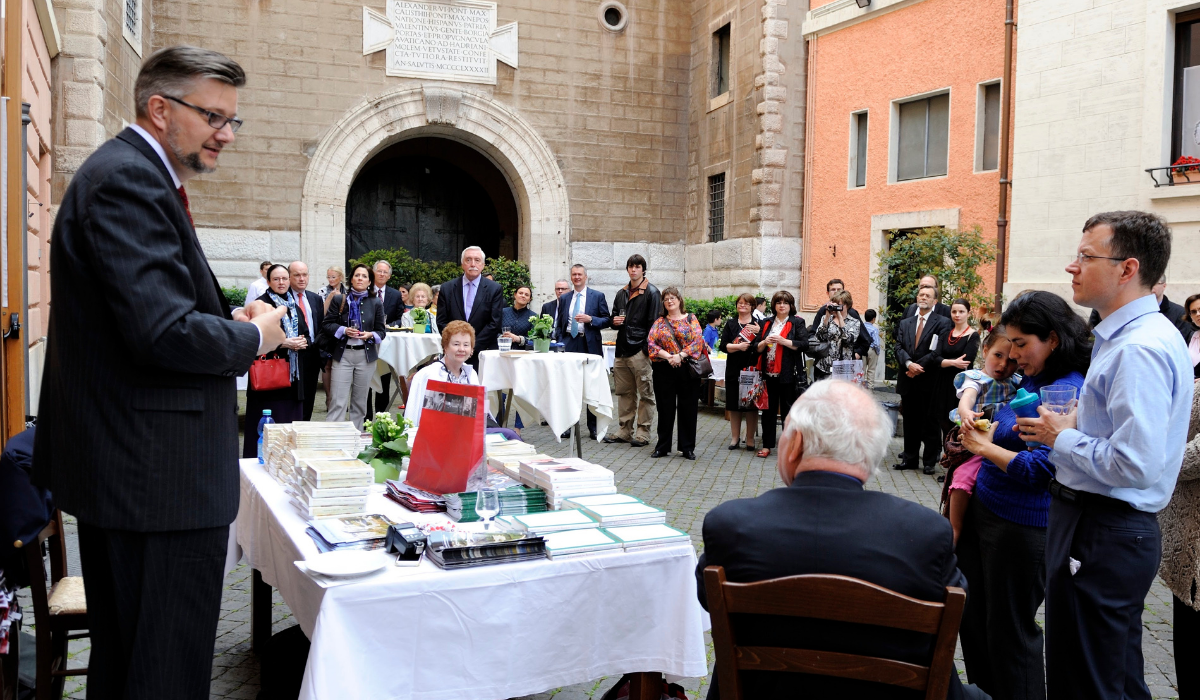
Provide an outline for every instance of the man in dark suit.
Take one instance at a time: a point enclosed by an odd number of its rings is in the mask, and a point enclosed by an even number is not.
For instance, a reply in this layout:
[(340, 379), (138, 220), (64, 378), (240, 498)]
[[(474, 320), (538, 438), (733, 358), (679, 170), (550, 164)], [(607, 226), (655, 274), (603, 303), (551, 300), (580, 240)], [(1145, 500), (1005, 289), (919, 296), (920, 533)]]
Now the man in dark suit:
[(302, 373), (301, 380), (304, 392), (303, 415), (306, 421), (311, 420), (315, 403), (316, 388), (320, 383), (319, 376), (324, 364), (321, 354), (319, 338), (322, 327), (324, 312), (323, 302), (317, 294), (307, 290), (309, 274), (307, 265), (301, 261), (294, 261), (288, 266), (291, 290), (295, 294), (307, 330), (308, 346), (300, 352)]
[[(388, 286), (388, 282), (392, 275), (392, 268), (389, 262), (381, 259), (377, 261), (373, 267), (373, 281), (370, 293), (379, 300), (383, 307), (386, 325), (399, 325), (405, 309), (402, 295), (399, 290)], [(391, 393), (390, 385), (393, 373), (389, 372), (381, 376), (381, 391), (368, 399), (370, 404), (374, 406), (374, 410), (368, 417), (373, 417), (374, 413), (383, 412), (388, 412)]]
[[(918, 292), (922, 288), (928, 287), (933, 290), (935, 302), (933, 309), (934, 314), (941, 316), (947, 319), (951, 319), (950, 311), (950, 307), (936, 300), (940, 298), (936, 277), (930, 275), (926, 275), (919, 280)], [(906, 309), (903, 318), (909, 318), (917, 313), (918, 303), (912, 303)]]
[[(565, 351), (590, 354), (603, 357), (601, 330), (608, 325), (610, 318), (609, 309), (604, 295), (598, 290), (587, 288), (587, 269), (581, 264), (574, 264), (569, 272), (574, 290), (559, 296), (556, 317), (555, 334), (564, 344)], [(586, 422), (591, 439), (596, 438), (596, 419), (589, 409), (586, 413)]]
[(469, 322), (476, 331), (475, 351), (468, 363), (478, 369), (478, 355), (481, 351), (499, 348), (497, 342), (504, 303), (502, 290), (499, 284), (482, 276), (485, 257), (481, 248), (472, 245), (464, 250), (460, 259), (464, 275), (441, 284), (437, 320), (438, 327), (443, 328), (455, 319)]
[[(778, 447), (778, 471), (785, 485), (754, 498), (732, 500), (718, 505), (706, 515), (703, 525), (704, 550), (696, 570), (699, 600), (707, 610), (707, 595), (703, 574), (706, 566), (723, 566), (729, 582), (747, 583), (803, 574), (841, 575), (860, 579), (917, 599), (941, 602), (947, 586), (967, 587), (965, 577), (958, 571), (950, 524), (935, 511), (905, 499), (863, 488), (887, 453), (891, 431), (890, 422), (870, 393), (847, 382), (831, 380), (816, 383), (791, 406)], [(755, 616), (732, 620), (738, 644), (816, 649), (893, 658), (926, 666), (932, 654), (933, 637), (904, 631), (795, 618)], [(897, 687), (825, 676), (769, 672), (743, 672), (741, 678), (745, 698), (922, 698), (923, 694)], [(975, 687), (964, 687), (953, 673), (947, 698), (984, 697)], [(715, 675), (707, 698), (719, 699), (719, 679)], [(825, 427), (833, 423), (839, 427), (832, 433)]]
[(564, 279), (557, 280), (554, 287), (555, 299), (546, 302), (541, 309), (541, 315), (550, 315), (555, 321), (555, 328), (557, 324), (558, 300), (571, 289), (571, 283)]
[(238, 87), (246, 82), (242, 67), (219, 53), (190, 46), (161, 49), (146, 59), (135, 82), (136, 122), (94, 152), (73, 175), (56, 216), (51, 254), (53, 298), (35, 449), (35, 481), (52, 490), (57, 506), (76, 516), (92, 643), (88, 695), (103, 698), (207, 698), (229, 532), (239, 504), (238, 434), (235, 378), (247, 372), (256, 355), (275, 349), (285, 340), (280, 320), (287, 310), (253, 302), (233, 318), (194, 231), (183, 184), (197, 174), (214, 171), (220, 151), (235, 140)]
[(916, 469), (922, 442), (925, 447), (923, 467), (924, 474), (932, 474), (939, 458), (942, 438), (937, 418), (934, 414), (934, 391), (941, 358), (935, 351), (938, 345), (944, 341), (953, 327), (949, 319), (937, 315), (934, 311), (935, 289), (924, 285), (919, 289), (917, 297), (917, 314), (901, 321), (898, 326), (895, 350), (900, 372), (897, 381), (897, 390), (902, 399), (901, 411), (904, 418), (904, 454), (894, 469)]

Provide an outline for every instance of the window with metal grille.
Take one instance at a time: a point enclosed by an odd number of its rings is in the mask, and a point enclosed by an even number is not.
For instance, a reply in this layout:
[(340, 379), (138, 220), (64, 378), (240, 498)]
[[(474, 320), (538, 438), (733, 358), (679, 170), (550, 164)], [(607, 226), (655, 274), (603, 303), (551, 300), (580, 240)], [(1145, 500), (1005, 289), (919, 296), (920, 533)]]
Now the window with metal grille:
[(725, 172), (708, 177), (709, 211), (709, 239), (714, 242), (723, 240), (724, 234), (725, 208)]
[(949, 94), (942, 94), (927, 98), (898, 104), (899, 130), (899, 139), (895, 179), (899, 181), (947, 175), (948, 147)]
[(139, 15), (139, 0), (125, 0), (125, 26), (128, 31), (134, 35), (138, 35)]

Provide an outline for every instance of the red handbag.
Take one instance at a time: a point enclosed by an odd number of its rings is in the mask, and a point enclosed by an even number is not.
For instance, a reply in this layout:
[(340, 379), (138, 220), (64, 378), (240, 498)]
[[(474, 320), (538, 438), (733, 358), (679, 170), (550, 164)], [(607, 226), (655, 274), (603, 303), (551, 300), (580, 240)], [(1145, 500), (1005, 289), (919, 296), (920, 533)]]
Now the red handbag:
[(274, 359), (265, 359), (265, 355), (253, 362), (249, 372), (249, 382), (252, 389), (258, 391), (264, 391), (287, 388), (291, 386), (289, 360), (280, 358)]

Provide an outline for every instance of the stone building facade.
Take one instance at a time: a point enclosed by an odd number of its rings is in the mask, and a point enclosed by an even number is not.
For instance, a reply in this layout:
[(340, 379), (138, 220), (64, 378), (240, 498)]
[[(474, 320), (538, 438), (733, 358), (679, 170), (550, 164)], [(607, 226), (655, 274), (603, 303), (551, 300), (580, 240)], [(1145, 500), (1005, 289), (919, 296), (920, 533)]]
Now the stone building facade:
[(221, 282), (244, 286), (256, 276), (258, 261), (303, 259), (320, 279), (325, 269), (386, 241), (435, 259), (470, 243), (529, 263), (538, 298), (546, 298), (573, 261), (588, 265), (594, 286), (612, 294), (626, 279), (623, 262), (634, 251), (646, 256), (654, 283), (682, 285), (688, 297), (796, 287), (799, 279), (805, 82), (804, 47), (797, 31), (807, 9), (806, 0), (497, 0), (494, 23), (510, 56), (494, 62), (494, 81), (389, 75), (392, 52), (405, 50), (388, 32), (411, 35), (413, 27), (389, 19), (396, 6), (423, 13), (436, 4), (487, 10), (489, 4), (466, 0), (387, 0), (303, 0), (186, 2), (178, 0), (63, 0), (56, 7), (64, 41), (54, 88), (62, 104), (53, 187), (59, 197), (73, 172), (91, 151), (133, 119), (132, 81), (142, 57), (163, 46), (186, 43), (220, 50), (244, 65), (250, 82), (238, 95), (245, 126), (221, 158), (220, 169), (188, 186), (192, 209), (206, 251)]

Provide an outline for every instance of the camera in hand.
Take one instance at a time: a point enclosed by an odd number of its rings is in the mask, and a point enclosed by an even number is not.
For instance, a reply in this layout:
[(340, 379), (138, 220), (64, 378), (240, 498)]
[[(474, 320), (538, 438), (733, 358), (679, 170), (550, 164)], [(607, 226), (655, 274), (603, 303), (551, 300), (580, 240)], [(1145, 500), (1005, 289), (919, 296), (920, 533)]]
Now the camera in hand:
[(411, 522), (399, 522), (389, 526), (385, 541), (385, 551), (390, 554), (397, 554), (400, 561), (415, 561), (419, 560), (426, 546), (426, 535)]

